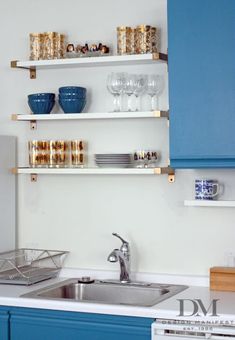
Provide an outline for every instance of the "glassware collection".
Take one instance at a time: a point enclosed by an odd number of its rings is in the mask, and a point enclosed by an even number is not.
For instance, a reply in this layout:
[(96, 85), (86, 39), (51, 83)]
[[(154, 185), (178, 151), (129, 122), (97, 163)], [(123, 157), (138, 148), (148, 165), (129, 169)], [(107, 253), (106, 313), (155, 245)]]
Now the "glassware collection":
[(156, 27), (152, 27), (149, 25), (140, 25), (135, 28), (124, 26), (117, 27), (117, 52), (119, 55), (132, 54), (142, 54), (158, 52), (160, 41), (159, 35), (159, 31)]
[(83, 167), (85, 164), (85, 160), (86, 156), (85, 149), (86, 143), (81, 140), (74, 140), (70, 141), (62, 140), (34, 140), (28, 142), (29, 158), (29, 165), (32, 167)]
[[(89, 165), (88, 164), (87, 143), (80, 139), (68, 141), (66, 140), (33, 140), (28, 142), (29, 162), (30, 167), (35, 168), (63, 168), (67, 167), (74, 168), (82, 168)], [(158, 152), (153, 150), (140, 150), (133, 153), (109, 153), (95, 154), (94, 157), (95, 165), (102, 168), (125, 168), (129, 167), (144, 168), (152, 168), (156, 167), (159, 157)]]
[[(127, 111), (140, 111), (142, 107), (141, 106), (141, 98), (144, 94), (148, 94), (151, 99), (151, 111), (158, 110), (159, 108), (159, 97), (162, 92), (164, 88), (163, 77), (160, 75), (150, 74), (152, 75), (138, 74), (130, 74), (122, 72), (120, 73), (113, 73), (109, 74), (107, 81), (107, 88), (109, 92), (113, 95), (113, 100), (114, 112)], [(125, 108), (125, 98), (127, 98), (127, 107), (125, 111)], [(135, 100), (133, 105), (133, 96)]]
[(65, 35), (57, 32), (48, 32), (44, 33), (30, 33), (29, 37), (30, 39), (30, 60), (42, 60), (61, 59), (65, 57)]
[[(110, 46), (107, 45), (100, 42), (90, 43), (86, 43), (83, 45), (69, 42), (65, 34), (63, 34), (56, 32), (46, 32), (44, 33), (30, 33), (29, 37), (30, 41), (30, 60), (45, 60), (69, 58), (104, 56), (110, 54)], [(140, 25), (134, 28), (126, 26), (117, 27), (117, 54), (121, 55), (126, 54), (142, 54), (158, 52), (160, 41), (160, 30), (149, 25)]]

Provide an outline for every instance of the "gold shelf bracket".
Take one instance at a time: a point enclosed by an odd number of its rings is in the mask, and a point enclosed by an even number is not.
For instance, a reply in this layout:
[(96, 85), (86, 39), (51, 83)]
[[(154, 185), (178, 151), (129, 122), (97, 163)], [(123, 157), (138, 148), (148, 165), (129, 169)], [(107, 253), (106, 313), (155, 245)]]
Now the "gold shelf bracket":
[(152, 59), (155, 60), (159, 60), (166, 61), (168, 64), (168, 55), (163, 53), (154, 52), (152, 55)]
[(32, 182), (37, 182), (38, 176), (37, 174), (32, 174), (30, 175), (31, 181)]
[(37, 128), (37, 121), (35, 120), (31, 120), (30, 123), (30, 129), (32, 130), (36, 130)]
[(36, 79), (36, 67), (32, 67), (34, 66), (28, 68), (26, 67), (22, 67), (18, 66), (17, 62), (18, 64), (18, 61), (17, 60), (13, 60), (12, 62), (11, 60), (11, 68), (13, 68), (24, 69), (29, 70), (30, 75), (30, 79)]
[(36, 74), (37, 76), (36, 72), (36, 68), (35, 67), (31, 67), (29, 68), (30, 74), (30, 79), (36, 79)]
[(156, 168), (154, 169), (154, 173), (158, 175), (168, 174), (166, 175), (168, 175), (168, 179), (169, 183), (173, 183), (175, 180), (175, 172), (173, 168), (172, 170), (172, 168), (168, 166), (169, 167)]
[(12, 122), (13, 121), (17, 121), (18, 119), (17, 118), (17, 114), (12, 114), (11, 117)]
[(165, 118), (169, 119), (169, 111), (154, 111), (153, 114), (155, 118)]
[(17, 175), (18, 173), (18, 169), (17, 168), (13, 168), (10, 170), (13, 175)]

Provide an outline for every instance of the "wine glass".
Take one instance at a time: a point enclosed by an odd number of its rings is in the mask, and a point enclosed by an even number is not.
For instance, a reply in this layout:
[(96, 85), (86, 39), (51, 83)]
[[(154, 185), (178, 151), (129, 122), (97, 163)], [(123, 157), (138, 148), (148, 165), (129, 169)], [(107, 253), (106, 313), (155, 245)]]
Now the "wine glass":
[(109, 91), (114, 97), (114, 108), (113, 112), (120, 112), (121, 110), (121, 106), (120, 97), (123, 92), (124, 88), (125, 81), (127, 74), (125, 73), (112, 73), (108, 76), (107, 83), (107, 88)]
[(136, 80), (136, 75), (132, 74), (127, 74), (124, 87), (124, 93), (128, 96), (127, 101), (127, 111), (130, 112), (132, 111), (131, 104), (131, 97), (135, 91), (136, 87), (136, 83), (137, 79)]
[[(151, 98), (151, 110), (153, 111), (157, 109), (159, 109), (159, 96), (163, 90), (163, 78), (161, 75), (157, 75), (153, 74), (148, 76), (147, 87), (147, 93)], [(156, 99), (156, 104), (155, 101), (155, 97)]]
[(134, 90), (134, 94), (136, 98), (136, 111), (139, 111), (141, 109), (140, 100), (140, 96), (143, 95), (146, 90), (147, 84), (147, 76), (145, 75), (136, 75), (136, 85)]

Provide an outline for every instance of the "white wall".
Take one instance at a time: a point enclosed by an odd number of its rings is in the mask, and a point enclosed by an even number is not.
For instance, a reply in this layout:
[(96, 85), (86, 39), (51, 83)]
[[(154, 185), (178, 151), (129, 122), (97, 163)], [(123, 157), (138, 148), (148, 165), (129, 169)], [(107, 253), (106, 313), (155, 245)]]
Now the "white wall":
[[(225, 251), (233, 250), (235, 238), (235, 211), (231, 209), (183, 208), (183, 200), (192, 198), (193, 192), (193, 182), (195, 178), (206, 177), (215, 178), (226, 184), (225, 197), (229, 199), (235, 198), (234, 171), (229, 171), (177, 171), (175, 184), (169, 184), (165, 176), (138, 177), (112, 176), (79, 176), (75, 177), (51, 176), (40, 177), (37, 183), (32, 184), (28, 176), (19, 176), (18, 185), (18, 210), (19, 246), (33, 246), (45, 248), (66, 249), (72, 252), (65, 265), (72, 267), (110, 269), (118, 268), (106, 261), (109, 251), (119, 246), (119, 241), (110, 236), (113, 231), (118, 232), (131, 242), (133, 265), (133, 270), (147, 272), (207, 274), (210, 266), (223, 264)], [(19, 165), (27, 165), (27, 140), (43, 138), (82, 138), (88, 141), (90, 154), (97, 152), (129, 152), (141, 147), (154, 148), (162, 152), (162, 164), (166, 164), (168, 156), (168, 131), (166, 122), (157, 120), (73, 122), (40, 123), (37, 131), (30, 131), (28, 124), (21, 122), (10, 122), (10, 113), (28, 113), (27, 94), (43, 91), (56, 91), (59, 86), (72, 84), (86, 86), (90, 93), (89, 111), (107, 111), (110, 107), (111, 99), (107, 92), (105, 82), (109, 72), (124, 70), (131, 72), (151, 73), (155, 72), (167, 75), (166, 66), (120, 67), (97, 68), (39, 71), (36, 80), (30, 80), (26, 71), (9, 69), (10, 60), (28, 58), (28, 33), (33, 32), (54, 30), (68, 33), (71, 41), (80, 42), (95, 40), (115, 44), (115, 28), (119, 25), (134, 25), (144, 23), (160, 26), (162, 31), (162, 52), (167, 51), (166, 25), (166, 0), (121, 0), (117, 1), (109, 0), (69, 0), (65, 1), (51, 0), (8, 0), (0, 3), (1, 41), (1, 59), (0, 63), (1, 91), (0, 134), (10, 134), (18, 136), (19, 146)], [(167, 94), (166, 89), (160, 101), (163, 109), (168, 107)]]

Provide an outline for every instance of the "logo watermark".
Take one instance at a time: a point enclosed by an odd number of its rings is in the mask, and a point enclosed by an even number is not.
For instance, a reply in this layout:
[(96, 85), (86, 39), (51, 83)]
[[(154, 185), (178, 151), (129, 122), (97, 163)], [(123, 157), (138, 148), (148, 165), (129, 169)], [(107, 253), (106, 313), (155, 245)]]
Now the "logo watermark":
[[(178, 302), (179, 300), (179, 314), (176, 316), (183, 316), (181, 317), (190, 316), (205, 316), (218, 317), (217, 310), (217, 303), (220, 299), (213, 299), (210, 304), (209, 306), (205, 306), (201, 299), (177, 299)], [(187, 309), (187, 313), (186, 310), (185, 306), (186, 302), (189, 307), (190, 304), (190, 314), (188, 310)]]

